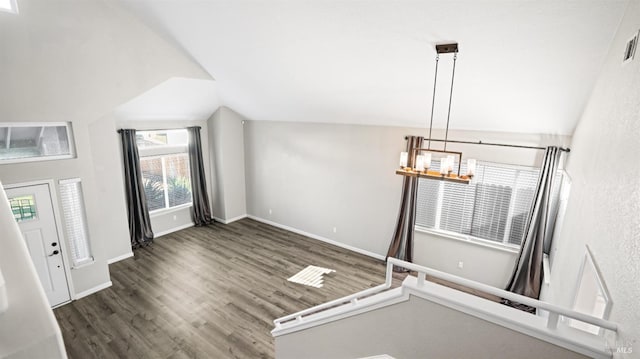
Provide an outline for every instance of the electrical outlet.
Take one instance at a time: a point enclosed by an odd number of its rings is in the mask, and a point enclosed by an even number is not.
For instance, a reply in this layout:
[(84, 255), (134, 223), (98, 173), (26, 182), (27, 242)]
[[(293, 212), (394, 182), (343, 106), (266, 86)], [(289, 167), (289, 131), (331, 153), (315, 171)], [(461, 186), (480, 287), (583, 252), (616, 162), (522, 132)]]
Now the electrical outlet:
[(461, 261), (458, 262), (458, 267), (459, 269), (463, 269), (464, 263)]
[(272, 209), (270, 207), (269, 211), (269, 215), (273, 214), (272, 213)]
[(173, 220), (176, 221), (177, 219), (177, 215), (173, 215)]
[(333, 233), (337, 233), (337, 227), (333, 227)]

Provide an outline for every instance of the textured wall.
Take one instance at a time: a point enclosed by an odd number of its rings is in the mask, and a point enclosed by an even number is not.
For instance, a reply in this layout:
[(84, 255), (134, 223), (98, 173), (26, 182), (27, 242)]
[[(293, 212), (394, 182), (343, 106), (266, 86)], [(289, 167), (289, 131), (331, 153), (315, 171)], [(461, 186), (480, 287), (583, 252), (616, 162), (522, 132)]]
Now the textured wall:
[(611, 344), (616, 347), (632, 347), (632, 354), (615, 354), (625, 358), (640, 358), (640, 192), (638, 151), (640, 144), (640, 52), (636, 53), (635, 60), (626, 64), (621, 64), (626, 41), (640, 29), (640, 1), (634, 0), (630, 4), (613, 43), (605, 65), (574, 135), (567, 170), (572, 179), (572, 187), (562, 230), (552, 253), (552, 276), (549, 289), (542, 294), (544, 299), (566, 306), (572, 306), (579, 271), (585, 252), (585, 245), (589, 245), (600, 268), (613, 300), (611, 319), (620, 324), (619, 339)]

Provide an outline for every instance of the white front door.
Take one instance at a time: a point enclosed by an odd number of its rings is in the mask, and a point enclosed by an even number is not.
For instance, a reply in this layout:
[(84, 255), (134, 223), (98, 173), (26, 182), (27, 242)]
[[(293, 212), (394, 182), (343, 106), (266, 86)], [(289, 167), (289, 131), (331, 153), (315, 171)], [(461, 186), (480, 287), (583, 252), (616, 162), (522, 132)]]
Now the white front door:
[(57, 231), (50, 191), (48, 184), (33, 185), (6, 189), (12, 211), (22, 233), (41, 283), (52, 307), (70, 300), (69, 288), (63, 263), (63, 255)]

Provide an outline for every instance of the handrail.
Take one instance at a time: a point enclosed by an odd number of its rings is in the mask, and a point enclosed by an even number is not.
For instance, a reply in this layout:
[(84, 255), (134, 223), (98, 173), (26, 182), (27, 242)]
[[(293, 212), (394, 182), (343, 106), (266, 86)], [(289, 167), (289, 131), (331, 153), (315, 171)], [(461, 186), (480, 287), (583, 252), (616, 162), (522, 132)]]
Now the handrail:
[(393, 266), (401, 267), (418, 273), (417, 284), (419, 288), (424, 286), (427, 275), (490, 294), (516, 302), (548, 311), (547, 328), (556, 330), (560, 315), (574, 319), (606, 329), (617, 332), (617, 324), (603, 319), (571, 310), (494, 287), (457, 276), (390, 257), (387, 259), (385, 283), (375, 287), (300, 311), (274, 320), (276, 329), (282, 328), (282, 324), (293, 321), (296, 325), (304, 322), (304, 317), (340, 305), (350, 303), (357, 305), (359, 299), (387, 290), (391, 287)]
[(302, 322), (302, 317), (306, 315), (322, 311), (323, 310), (328, 309), (337, 305), (344, 304), (351, 302), (355, 304), (358, 299), (378, 293), (390, 288), (392, 283), (392, 270), (393, 264), (387, 261), (385, 283), (372, 288), (367, 289), (357, 293), (350, 295), (303, 310), (274, 320), (276, 328), (280, 327), (282, 323), (295, 319), (300, 322)]
[(421, 266), (394, 258), (388, 258), (387, 262), (419, 273), (418, 280), (418, 286), (421, 286), (421, 282), (424, 283), (424, 274), (477, 290), (519, 303), (545, 310), (549, 312), (547, 327), (551, 329), (556, 328), (560, 315), (574, 319), (616, 332), (617, 332), (617, 324), (603, 319), (557, 306), (552, 304), (528, 297), (477, 282), (457, 276), (426, 267)]

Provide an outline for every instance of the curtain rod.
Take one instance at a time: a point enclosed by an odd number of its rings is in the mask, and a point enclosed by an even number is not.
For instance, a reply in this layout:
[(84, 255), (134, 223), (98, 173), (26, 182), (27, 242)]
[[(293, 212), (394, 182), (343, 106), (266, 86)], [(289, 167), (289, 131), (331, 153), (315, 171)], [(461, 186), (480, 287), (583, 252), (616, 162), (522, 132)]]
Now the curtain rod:
[[(544, 150), (547, 148), (545, 147), (530, 146), (522, 145), (506, 144), (496, 143), (492, 143), (479, 141), (475, 142), (471, 141), (449, 140), (446, 140), (447, 143), (455, 143), (464, 144), (481, 145), (496, 146), (507, 147), (520, 148), (529, 149)], [(430, 139), (430, 141), (435, 142), (446, 142), (442, 139)], [(566, 152), (570, 152), (570, 148), (562, 148), (561, 146), (560, 150)], [(405, 140), (407, 140), (409, 136), (405, 136)]]
[[(178, 128), (172, 128), (154, 129), (134, 129), (137, 131), (158, 131), (177, 130), (184, 129), (193, 128), (193, 127), (201, 129), (201, 126), (188, 126), (190, 127)], [(121, 132), (126, 129), (119, 129), (118, 128), (117, 133), (121, 133)]]

